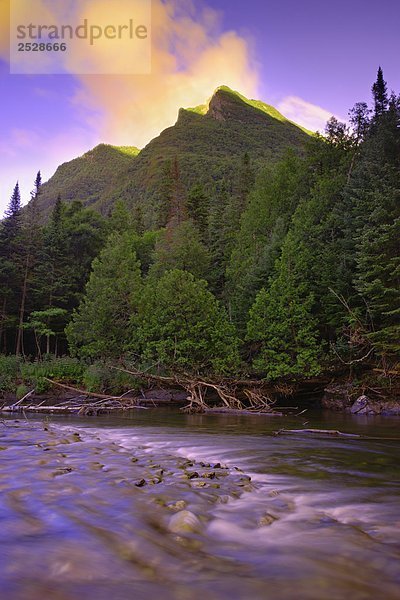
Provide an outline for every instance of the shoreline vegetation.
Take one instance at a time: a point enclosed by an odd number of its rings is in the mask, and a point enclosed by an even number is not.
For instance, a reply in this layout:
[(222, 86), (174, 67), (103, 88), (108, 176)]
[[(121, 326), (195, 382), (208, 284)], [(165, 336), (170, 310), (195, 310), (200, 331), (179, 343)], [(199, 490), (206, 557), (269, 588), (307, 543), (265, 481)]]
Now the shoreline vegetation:
[[(205, 113), (182, 112), (177, 122), (137, 154), (103, 146), (66, 165), (43, 187), (39, 171), (30, 203), (22, 209), (18, 182), (0, 227), (0, 397), (9, 410), (22, 411), (35, 400), (37, 412), (45, 412), (48, 398), (68, 393), (64, 410), (93, 412), (139, 407), (151, 389), (179, 390), (186, 411), (204, 411), (217, 408), (274, 414), (302, 399), (355, 414), (399, 414), (400, 393), (400, 96), (389, 95), (381, 68), (372, 89), (373, 107), (359, 101), (349, 113), (349, 125), (331, 118), (323, 135), (309, 135), (262, 105), (250, 102), (228, 88), (218, 88)], [(77, 200), (71, 191), (89, 200), (107, 190), (111, 194), (99, 212)], [(135, 187), (135, 177), (146, 172), (152, 196)], [(122, 169), (120, 187), (114, 177)]]
[(400, 373), (382, 373), (380, 369), (373, 369), (357, 375), (343, 371), (315, 377), (268, 381), (260, 379), (210, 378), (185, 374), (168, 376), (130, 369), (121, 365), (101, 363), (96, 365), (86, 364), (69, 357), (60, 358), (48, 357), (39, 362), (28, 362), (16, 357), (0, 357), (0, 413), (76, 414), (82, 416), (94, 416), (115, 412), (164, 406), (174, 406), (184, 411), (212, 414), (231, 414), (279, 416), (302, 414), (310, 408), (317, 407), (363, 415), (400, 415), (400, 404), (398, 400), (400, 388)]

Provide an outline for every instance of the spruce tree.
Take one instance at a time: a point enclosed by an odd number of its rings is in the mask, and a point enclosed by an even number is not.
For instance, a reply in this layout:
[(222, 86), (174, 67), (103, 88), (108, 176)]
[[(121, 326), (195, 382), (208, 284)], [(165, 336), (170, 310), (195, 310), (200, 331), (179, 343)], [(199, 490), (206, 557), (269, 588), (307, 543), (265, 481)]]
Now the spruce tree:
[(360, 162), (355, 172), (351, 187), (348, 192), (353, 206), (354, 218), (357, 228), (355, 233), (356, 249), (355, 255), (357, 267), (354, 276), (354, 282), (359, 295), (358, 313), (367, 333), (367, 338), (378, 355), (386, 360), (396, 360), (400, 352), (400, 220), (400, 126), (400, 100), (392, 97), (388, 110), (375, 125), (368, 139), (363, 146)]
[(198, 231), (191, 220), (186, 220), (170, 229), (167, 229), (160, 233), (157, 240), (153, 257), (154, 263), (150, 270), (150, 275), (154, 277), (161, 277), (167, 270), (178, 269), (192, 273), (195, 277), (200, 278), (208, 279), (210, 272), (210, 256), (206, 247), (202, 241)]
[(379, 67), (376, 81), (373, 85), (372, 90), (374, 102), (374, 110), (375, 118), (379, 118), (388, 108), (388, 103), (387, 84), (383, 77), (383, 72), (381, 67)]
[(118, 358), (123, 354), (125, 345), (129, 342), (128, 331), (128, 325), (135, 312), (142, 284), (141, 280), (140, 265), (134, 251), (130, 234), (126, 232), (111, 234), (105, 247), (93, 263), (93, 268), (86, 289), (85, 295), (67, 328), (66, 332), (71, 352), (75, 355), (92, 359), (99, 358)]
[(21, 201), (18, 181), (15, 186), (3, 220), (0, 224), (0, 332), (0, 351), (7, 351), (7, 331), (11, 328), (16, 315), (16, 310), (15, 299), (16, 291), (20, 284), (19, 259), (21, 251)]
[(39, 170), (35, 179), (34, 185), (34, 189), (31, 193), (31, 199), (26, 210), (22, 234), (23, 250), (20, 267), (22, 275), (22, 284), (20, 293), (19, 312), (16, 339), (16, 355), (24, 354), (24, 322), (27, 309), (27, 303), (31, 289), (32, 281), (38, 256), (41, 239), (41, 228), (39, 222), (39, 212), (38, 201), (41, 185), (41, 174)]

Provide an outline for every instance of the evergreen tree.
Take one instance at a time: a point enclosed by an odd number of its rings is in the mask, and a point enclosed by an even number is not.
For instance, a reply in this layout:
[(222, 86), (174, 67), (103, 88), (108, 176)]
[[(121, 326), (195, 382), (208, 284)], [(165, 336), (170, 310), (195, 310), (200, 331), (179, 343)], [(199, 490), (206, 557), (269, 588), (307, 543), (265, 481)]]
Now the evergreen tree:
[(51, 353), (50, 340), (54, 337), (54, 353), (57, 354), (58, 338), (62, 335), (66, 325), (73, 292), (72, 277), (71, 278), (73, 266), (70, 265), (67, 250), (67, 238), (64, 225), (64, 208), (58, 196), (48, 224), (43, 228), (42, 243), (35, 268), (33, 290), (35, 297), (35, 309), (30, 313), (29, 322), (34, 323), (36, 327), (31, 327), (35, 333), (37, 348), (39, 343), (36, 333), (40, 330), (41, 336), (46, 335), (46, 354)]
[(20, 194), (19, 183), (17, 182), (15, 186), (8, 206), (4, 213), (4, 217), (3, 226), (6, 232), (11, 232), (7, 234), (10, 241), (16, 237), (20, 225), (21, 213), (21, 199)]
[(239, 366), (238, 345), (234, 330), (224, 310), (209, 290), (205, 281), (195, 279), (191, 273), (178, 270), (174, 270), (166, 273), (160, 280), (148, 282), (140, 297), (138, 311), (133, 317), (132, 321), (130, 349), (134, 356), (142, 363), (156, 363), (163, 368), (174, 371), (189, 371), (197, 373), (209, 373), (220, 374), (227, 373)]
[(135, 311), (142, 285), (141, 280), (140, 265), (134, 251), (130, 234), (125, 232), (111, 234), (105, 247), (93, 263), (93, 268), (86, 289), (86, 294), (73, 316), (72, 320), (66, 328), (66, 332), (71, 352), (81, 357), (98, 358), (117, 358), (123, 355), (124, 348), (129, 339), (128, 334), (128, 325)]
[(225, 254), (229, 260), (233, 248), (235, 237), (239, 229), (241, 217), (248, 204), (250, 193), (254, 185), (254, 173), (249, 154), (245, 153), (241, 160), (238, 168), (233, 192), (228, 201), (225, 210), (224, 218), (225, 238)]
[(15, 302), (15, 291), (19, 284), (19, 274), (18, 262), (21, 249), (20, 245), (21, 223), (21, 201), (18, 181), (15, 186), (8, 206), (5, 212), (5, 217), (0, 224), (0, 310), (0, 351), (7, 351), (7, 331), (13, 327), (16, 309)]
[(199, 234), (192, 221), (188, 220), (176, 226), (172, 229), (167, 229), (160, 234), (157, 241), (154, 254), (154, 263), (151, 268), (150, 274), (154, 277), (161, 277), (167, 270), (178, 269), (189, 272), (198, 278), (208, 278), (210, 266), (210, 257), (207, 249), (202, 242)]
[(266, 285), (273, 271), (293, 213), (304, 191), (304, 166), (301, 160), (289, 151), (286, 158), (273, 168), (266, 168), (260, 173), (247, 207), (242, 216), (239, 230), (235, 236), (232, 253), (226, 270), (227, 294), (231, 307), (232, 316), (240, 331), (245, 331), (248, 312), (258, 291)]
[(381, 67), (379, 67), (378, 70), (376, 82), (372, 85), (372, 90), (374, 102), (374, 112), (376, 120), (387, 110), (388, 106), (387, 84), (383, 77), (383, 72)]
[(202, 236), (206, 233), (207, 226), (209, 205), (210, 201), (201, 184), (195, 184), (190, 190), (188, 195), (187, 202), (188, 215), (195, 224)]
[(281, 260), (277, 265), (277, 274), (271, 282), (268, 290), (262, 289), (258, 294), (250, 311), (247, 329), (247, 340), (256, 345), (256, 355), (253, 362), (255, 370), (271, 379), (286, 376), (309, 376), (318, 374), (320, 370), (320, 361), (321, 349), (318, 342), (317, 320), (312, 315), (314, 300), (313, 296), (302, 282), (302, 273), (298, 271), (299, 265), (292, 265), (290, 247), (294, 241), (290, 240), (286, 245)]
[(368, 338), (378, 355), (387, 358), (398, 356), (400, 349), (400, 330), (399, 326), (400, 308), (400, 191), (400, 104), (398, 99), (392, 98), (387, 112), (379, 118), (363, 147), (360, 162), (356, 170), (348, 194), (353, 205), (354, 217), (357, 227), (355, 234), (356, 242), (356, 270), (354, 280), (359, 295), (359, 315), (365, 326)]
[(210, 253), (211, 266), (209, 279), (215, 294), (219, 297), (223, 296), (225, 285), (225, 274), (227, 261), (226, 248), (226, 239), (227, 233), (225, 220), (224, 218), (226, 209), (229, 199), (229, 195), (227, 182), (224, 179), (219, 189), (215, 190), (215, 200), (211, 203), (208, 217), (207, 232), (207, 247)]
[(41, 174), (39, 170), (35, 179), (33, 192), (31, 192), (31, 199), (27, 207), (23, 224), (22, 237), (22, 246), (21, 263), (20, 267), (22, 275), (22, 283), (20, 295), (18, 323), (16, 339), (16, 355), (24, 354), (24, 323), (27, 310), (27, 303), (31, 300), (30, 296), (32, 281), (41, 243), (41, 228), (39, 222), (39, 214), (38, 201), (41, 185)]

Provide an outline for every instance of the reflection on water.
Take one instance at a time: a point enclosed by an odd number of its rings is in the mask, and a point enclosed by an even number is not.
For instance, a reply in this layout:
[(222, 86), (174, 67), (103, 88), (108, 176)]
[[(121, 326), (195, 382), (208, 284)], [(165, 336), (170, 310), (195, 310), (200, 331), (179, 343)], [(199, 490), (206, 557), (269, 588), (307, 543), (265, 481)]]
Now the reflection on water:
[[(307, 419), (307, 427), (330, 428), (381, 438), (400, 438), (399, 420), (318, 413), (296, 418), (189, 416), (158, 409), (117, 417), (88, 420), (53, 418), (50, 423), (35, 420), (6, 421), (0, 425), (0, 586), (5, 600), (150, 599), (162, 594), (163, 600), (220, 599), (231, 598), (285, 600), (399, 599), (400, 595), (400, 481), (399, 472), (400, 442), (393, 439), (355, 439), (272, 435), (281, 428), (301, 428)], [(177, 528), (171, 524), (187, 518), (190, 526)]]

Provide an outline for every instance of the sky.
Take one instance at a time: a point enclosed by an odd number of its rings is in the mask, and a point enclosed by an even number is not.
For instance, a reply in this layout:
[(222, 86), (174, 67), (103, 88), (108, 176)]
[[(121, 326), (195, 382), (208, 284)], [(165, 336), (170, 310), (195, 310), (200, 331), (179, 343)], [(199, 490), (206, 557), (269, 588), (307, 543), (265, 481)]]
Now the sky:
[[(144, 75), (76, 75), (72, 64), (65, 75), (10, 75), (8, 56), (8, 2), (17, 0), (0, 0), (0, 194), (0, 215), (8, 203), (15, 183), (19, 179), (24, 203), (28, 200), (36, 173), (40, 168), (44, 181), (50, 178), (59, 164), (80, 155), (101, 142), (142, 147), (165, 128), (175, 122), (180, 106), (189, 107), (204, 103), (218, 85), (228, 85), (250, 97), (260, 99), (278, 108), (285, 116), (313, 130), (321, 130), (331, 114), (343, 120), (356, 101), (369, 101), (378, 66), (382, 66), (389, 89), (400, 93), (400, 34), (400, 3), (396, 0), (335, 0), (331, 2), (320, 0), (181, 0), (152, 0), (152, 72)], [(103, 0), (79, 0), (81, 6), (86, 4), (114, 15), (116, 3)], [(100, 71), (104, 57), (98, 56)]]

